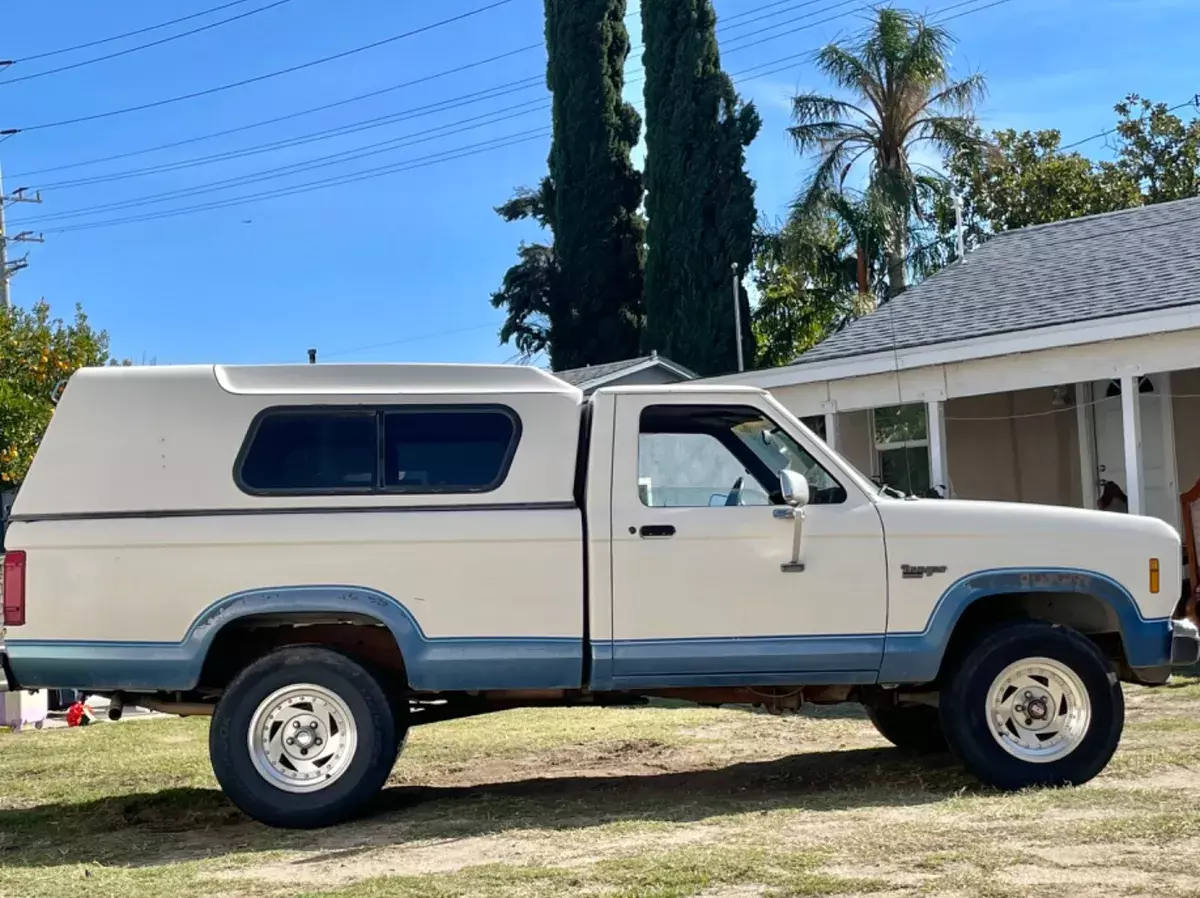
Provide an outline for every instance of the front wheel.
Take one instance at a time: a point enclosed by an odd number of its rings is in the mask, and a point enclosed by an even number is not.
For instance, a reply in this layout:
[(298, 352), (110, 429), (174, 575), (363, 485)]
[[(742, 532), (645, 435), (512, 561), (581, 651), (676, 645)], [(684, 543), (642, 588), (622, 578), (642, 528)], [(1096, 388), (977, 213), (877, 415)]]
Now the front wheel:
[(1034, 620), (1002, 625), (970, 646), (950, 668), (940, 699), (941, 724), (951, 750), (975, 776), (988, 785), (1009, 791), (1034, 786), (1079, 785), (1095, 777), (1108, 764), (1120, 740), (1125, 715), (1122, 690), (1106, 659), (1091, 641), (1074, 630)]
[(314, 828), (334, 824), (355, 815), (382, 787), (394, 763), (400, 743), (390, 702), (377, 680), (360, 665), (342, 654), (317, 647), (297, 647), (280, 649), (249, 665), (233, 680), (217, 705), (210, 731), (210, 754), (215, 776), (230, 799), (246, 814), (268, 825), (295, 828)]

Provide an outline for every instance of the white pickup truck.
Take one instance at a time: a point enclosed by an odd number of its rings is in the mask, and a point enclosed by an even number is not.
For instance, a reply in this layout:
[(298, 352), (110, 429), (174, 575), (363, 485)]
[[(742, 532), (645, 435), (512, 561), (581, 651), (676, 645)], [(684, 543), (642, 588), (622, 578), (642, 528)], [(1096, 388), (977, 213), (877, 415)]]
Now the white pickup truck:
[(544, 372), (515, 366), (201, 366), (83, 370), (71, 379), (13, 510), (4, 563), (4, 671), (12, 688), (60, 687), (110, 695), (117, 715), (124, 703), (213, 717), (209, 746), (216, 777), (238, 807), (269, 824), (303, 827), (331, 824), (357, 812), (385, 782), (412, 725), (517, 706), (618, 704), (662, 697), (794, 712), (804, 703), (860, 701), (883, 736), (907, 750), (949, 749), (980, 779), (1002, 789), (1085, 782), (1106, 766), (1124, 726), (1121, 681), (1157, 684), (1200, 651), (1195, 627), (1172, 619), (1181, 581), (1179, 537), (1158, 519), (1059, 508), (892, 497), (864, 478), (763, 391), (702, 384), (602, 390), (589, 398)]

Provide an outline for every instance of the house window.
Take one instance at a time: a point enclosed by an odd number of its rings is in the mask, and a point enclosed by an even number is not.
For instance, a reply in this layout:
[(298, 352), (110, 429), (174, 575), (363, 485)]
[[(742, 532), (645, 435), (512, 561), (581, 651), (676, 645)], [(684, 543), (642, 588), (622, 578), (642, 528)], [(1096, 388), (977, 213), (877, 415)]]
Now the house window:
[(880, 482), (910, 495), (925, 495), (930, 487), (929, 447), (926, 408), (922, 403), (874, 409), (872, 416), (872, 424), (877, 466)]
[(826, 424), (826, 417), (822, 415), (806, 416), (800, 419), (802, 423), (821, 439), (827, 441)]

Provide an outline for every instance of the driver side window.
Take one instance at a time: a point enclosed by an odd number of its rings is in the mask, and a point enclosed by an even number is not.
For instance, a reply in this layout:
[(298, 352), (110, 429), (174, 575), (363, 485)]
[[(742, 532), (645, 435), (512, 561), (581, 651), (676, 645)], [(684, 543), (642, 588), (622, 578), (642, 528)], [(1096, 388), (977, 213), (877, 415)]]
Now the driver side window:
[(809, 483), (811, 504), (836, 504), (846, 501), (846, 491), (799, 443), (758, 410), (748, 406), (694, 405), (653, 405), (643, 409), (640, 417), (638, 459), (638, 490), (642, 503), (649, 507), (763, 506), (783, 504), (779, 483), (780, 472), (786, 468), (804, 474)]
[[(766, 493), (731, 452), (709, 433), (646, 433), (639, 435), (639, 469), (638, 488), (642, 503), (650, 507), (695, 507), (735, 505), (768, 505), (769, 501)], [(733, 488), (740, 481), (741, 488), (735, 492)]]

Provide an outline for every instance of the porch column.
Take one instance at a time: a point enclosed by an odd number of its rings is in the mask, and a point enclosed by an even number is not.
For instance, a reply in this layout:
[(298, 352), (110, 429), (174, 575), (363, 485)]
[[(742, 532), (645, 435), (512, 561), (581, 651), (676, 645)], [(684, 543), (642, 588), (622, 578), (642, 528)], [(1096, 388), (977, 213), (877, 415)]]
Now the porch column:
[(947, 446), (945, 432), (944, 401), (928, 401), (927, 406), (927, 429), (929, 441), (930, 483), (945, 498), (951, 498), (950, 481), (948, 473)]
[(826, 411), (824, 416), (825, 426), (825, 441), (829, 447), (835, 451), (839, 451), (840, 447), (839, 418), (837, 411)]
[(1123, 442), (1125, 469), (1125, 490), (1128, 500), (1128, 513), (1142, 515), (1145, 509), (1140, 406), (1139, 377), (1134, 374), (1120, 376), (1121, 389)]
[(1092, 509), (1096, 508), (1097, 492), (1097, 465), (1095, 454), (1093, 420), (1093, 385), (1087, 381), (1075, 384), (1076, 409), (1081, 485), (1081, 504), (1084, 509)]

